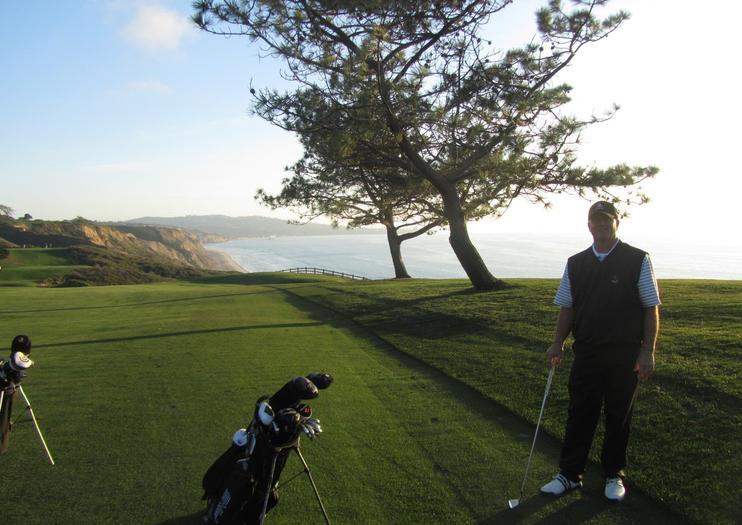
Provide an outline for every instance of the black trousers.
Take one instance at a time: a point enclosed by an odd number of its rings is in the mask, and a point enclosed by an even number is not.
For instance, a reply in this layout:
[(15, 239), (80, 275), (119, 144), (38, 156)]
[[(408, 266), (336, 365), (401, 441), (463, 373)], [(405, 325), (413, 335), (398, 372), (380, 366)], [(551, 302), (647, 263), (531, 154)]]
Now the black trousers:
[(569, 390), (570, 398), (564, 443), (560, 454), (560, 472), (573, 481), (579, 481), (583, 474), (601, 412), (605, 412), (605, 434), (602, 446), (601, 463), (604, 476), (608, 478), (622, 476), (626, 463), (626, 455), (631, 419), (631, 400), (638, 381), (637, 374), (633, 371), (639, 349), (611, 349), (592, 349), (576, 352), (569, 379)]

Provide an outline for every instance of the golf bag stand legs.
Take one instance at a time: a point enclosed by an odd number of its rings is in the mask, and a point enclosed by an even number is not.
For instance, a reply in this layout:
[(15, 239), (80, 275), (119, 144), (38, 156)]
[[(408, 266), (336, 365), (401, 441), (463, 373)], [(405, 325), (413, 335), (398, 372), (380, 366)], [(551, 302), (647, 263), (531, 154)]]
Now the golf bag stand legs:
[(17, 388), (23, 398), (26, 405), (26, 409), (30, 412), (35, 429), (43, 448), (48, 460), (51, 465), (56, 465), (53, 458), (46, 443), (36, 418), (33, 409), (29, 400), (22, 386), (19, 384)]
[(8, 446), (9, 436), (11, 421), (13, 398), (9, 393), (6, 397), (5, 389), (0, 389), (0, 454), (6, 453)]
[(309, 467), (300, 451), (298, 446), (294, 448), (296, 453), (300, 459), (304, 467), (304, 471), (307, 475), (312, 486), (315, 495), (322, 511), (325, 521), (327, 525), (331, 525), (330, 520), (327, 513), (320, 496), (316, 485), (311, 474)]

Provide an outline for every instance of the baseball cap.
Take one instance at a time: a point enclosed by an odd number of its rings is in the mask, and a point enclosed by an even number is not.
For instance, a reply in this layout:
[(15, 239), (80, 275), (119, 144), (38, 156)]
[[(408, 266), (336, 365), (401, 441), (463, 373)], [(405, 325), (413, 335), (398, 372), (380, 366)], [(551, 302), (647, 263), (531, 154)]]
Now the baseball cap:
[(18, 335), (13, 338), (11, 346), (11, 352), (22, 352), (26, 354), (29, 354), (31, 350), (31, 342), (30, 338), (26, 335)]
[(601, 213), (610, 217), (618, 221), (619, 219), (619, 215), (617, 210), (613, 204), (607, 201), (598, 201), (590, 207), (588, 216), (591, 217), (597, 213)]

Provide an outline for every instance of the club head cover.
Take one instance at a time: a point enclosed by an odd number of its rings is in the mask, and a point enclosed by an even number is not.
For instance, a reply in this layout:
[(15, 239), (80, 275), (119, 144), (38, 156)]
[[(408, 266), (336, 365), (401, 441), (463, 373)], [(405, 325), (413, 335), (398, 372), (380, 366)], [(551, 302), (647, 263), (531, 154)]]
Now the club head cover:
[(245, 446), (247, 443), (247, 438), (248, 436), (246, 428), (241, 428), (236, 431), (233, 436), (232, 441), (234, 445), (241, 447)]
[(29, 358), (27, 354), (21, 351), (17, 351), (12, 353), (9, 360), (9, 364), (12, 369), (17, 372), (23, 372), (32, 366), (33, 366), (34, 362)]
[(312, 414), (312, 410), (311, 406), (302, 403), (298, 405), (296, 409), (299, 414), (304, 418), (309, 418)]
[(274, 420), (275, 416), (275, 412), (269, 403), (265, 401), (261, 401), (258, 405), (256, 410), (256, 414), (257, 418), (263, 426), (267, 426), (271, 424)]
[(323, 372), (312, 372), (306, 376), (318, 389), (323, 390), (329, 387), (332, 383), (334, 379), (330, 374)]
[(31, 353), (31, 342), (30, 338), (26, 335), (18, 335), (13, 338), (11, 345), (11, 352), (21, 352), (27, 355)]
[(270, 404), (274, 409), (277, 412), (285, 408), (294, 407), (298, 405), (302, 400), (308, 400), (316, 398), (319, 394), (318, 390), (315, 384), (304, 376), (298, 376), (288, 382), (270, 398)]

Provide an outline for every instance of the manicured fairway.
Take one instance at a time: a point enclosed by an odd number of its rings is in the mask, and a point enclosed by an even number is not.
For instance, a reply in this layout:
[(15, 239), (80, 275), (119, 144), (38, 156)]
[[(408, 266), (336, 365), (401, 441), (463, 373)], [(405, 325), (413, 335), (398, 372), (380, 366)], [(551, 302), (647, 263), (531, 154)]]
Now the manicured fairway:
[[(34, 342), (33, 357), (37, 362), (24, 384), (58, 465), (47, 466), (30, 424), (22, 421), (13, 433), (9, 454), (0, 457), (3, 499), (11, 509), (3, 514), (2, 524), (199, 524), (201, 478), (208, 465), (226, 448), (234, 430), (248, 423), (255, 397), (272, 392), (293, 376), (324, 369), (336, 376), (336, 383), (312, 403), (325, 431), (316, 442), (301, 442), (333, 523), (375, 524), (454, 523), (678, 523), (682, 521), (635, 493), (620, 506), (604, 502), (598, 480), (589, 478), (586, 489), (555, 501), (538, 496), (538, 485), (552, 474), (558, 443), (548, 437), (539, 442), (522, 507), (507, 511), (507, 499), (517, 497), (534, 428), (464, 384), (395, 349), (340, 315), (282, 290), (277, 278), (267, 276), (260, 284), (180, 283), (76, 289), (0, 288), (0, 344), (18, 333), (28, 333)], [(320, 523), (322, 518), (307, 481), (301, 476), (281, 490), (281, 501), (266, 523)], [(292, 459), (284, 472), (285, 480), (301, 469)], [(543, 392), (541, 383), (531, 388), (537, 398)]]
[(31, 286), (46, 278), (59, 277), (83, 266), (73, 264), (67, 257), (67, 250), (63, 248), (58, 249), (27, 248), (23, 249), (9, 249), (10, 256), (0, 260), (0, 286)]

